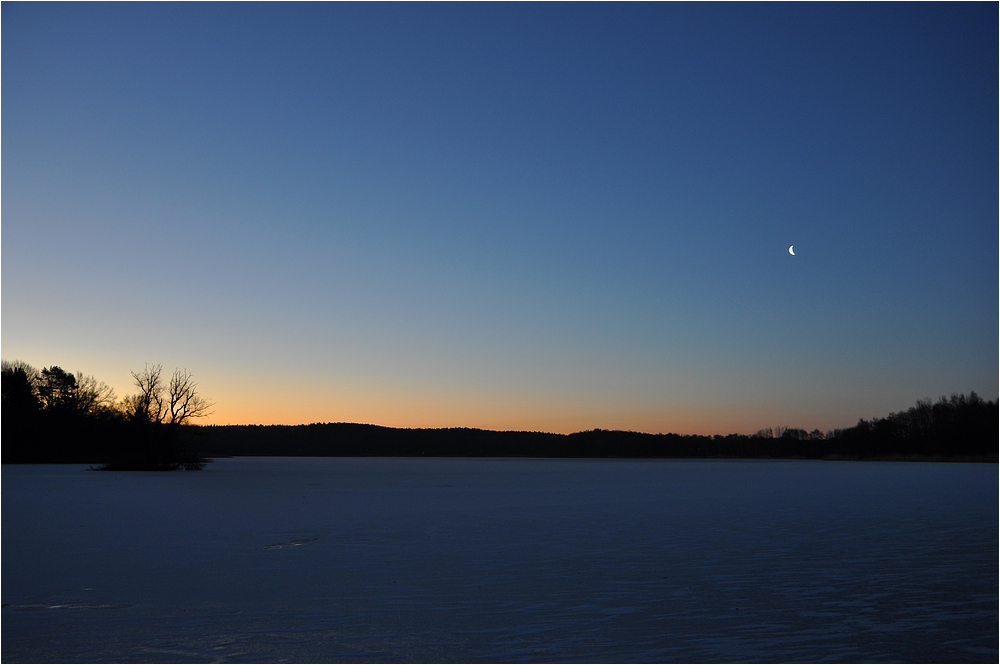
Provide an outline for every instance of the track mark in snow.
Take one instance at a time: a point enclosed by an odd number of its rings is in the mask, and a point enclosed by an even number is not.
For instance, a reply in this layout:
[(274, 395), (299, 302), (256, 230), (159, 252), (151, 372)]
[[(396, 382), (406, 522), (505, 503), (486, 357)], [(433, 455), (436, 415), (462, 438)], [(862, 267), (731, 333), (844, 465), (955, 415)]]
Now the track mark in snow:
[(278, 543), (264, 546), (264, 550), (281, 549), (287, 549), (297, 547), (299, 547), (304, 544), (318, 540), (318, 537), (312, 537), (310, 538), (298, 539), (283, 543)]
[(16, 611), (68, 610), (107, 609), (122, 609), (132, 607), (132, 604), (126, 603), (54, 603), (50, 604), (40, 603), (37, 604), (4, 605), (4, 608), (9, 608)]

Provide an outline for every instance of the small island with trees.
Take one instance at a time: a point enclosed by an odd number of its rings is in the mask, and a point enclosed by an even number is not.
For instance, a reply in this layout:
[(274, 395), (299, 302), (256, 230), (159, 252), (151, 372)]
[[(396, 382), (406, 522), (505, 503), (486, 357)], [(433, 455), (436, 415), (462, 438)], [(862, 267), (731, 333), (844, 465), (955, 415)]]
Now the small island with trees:
[(998, 462), (998, 402), (981, 399), (975, 392), (919, 402), (908, 410), (869, 420), (861, 419), (855, 426), (826, 432), (781, 427), (760, 429), (753, 434), (703, 435), (659, 434), (598, 429), (570, 434), (488, 430), (465, 428), (409, 429), (350, 423), (317, 423), (306, 425), (195, 425), (195, 419), (208, 415), (213, 404), (200, 395), (189, 371), (177, 369), (167, 380), (159, 364), (131, 373), (137, 392), (118, 400), (109, 386), (79, 372), (72, 374), (55, 365), (39, 370), (21, 361), (2, 362), (2, 463), (86, 463), (102, 470), (198, 470), (214, 456), (394, 456), (615, 458), (814, 459)]
[(148, 366), (132, 375), (137, 392), (118, 400), (110, 386), (80, 372), (72, 375), (56, 365), (38, 370), (26, 363), (2, 361), (2, 407), (3, 463), (90, 463), (102, 470), (196, 470), (204, 467), (205, 459), (192, 443), (190, 421), (209, 414), (212, 403), (198, 395), (191, 373), (178, 369), (164, 382), (161, 365)]

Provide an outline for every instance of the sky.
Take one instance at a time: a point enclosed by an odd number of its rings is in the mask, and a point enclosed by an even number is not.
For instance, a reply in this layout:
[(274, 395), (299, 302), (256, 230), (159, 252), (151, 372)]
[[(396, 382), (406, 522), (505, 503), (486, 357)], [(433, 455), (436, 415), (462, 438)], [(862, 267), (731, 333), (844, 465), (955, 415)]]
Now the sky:
[(206, 424), (358, 422), (400, 427), (463, 427), (570, 432), (595, 428), (703, 434), (750, 433), (767, 426), (836, 429), (956, 392), (998, 397), (998, 9), (996, 3), (691, 4), (2, 3), (0, 266), (2, 358), (91, 374), (124, 395), (133, 392), (130, 373), (151, 364), (187, 369), (215, 407)]

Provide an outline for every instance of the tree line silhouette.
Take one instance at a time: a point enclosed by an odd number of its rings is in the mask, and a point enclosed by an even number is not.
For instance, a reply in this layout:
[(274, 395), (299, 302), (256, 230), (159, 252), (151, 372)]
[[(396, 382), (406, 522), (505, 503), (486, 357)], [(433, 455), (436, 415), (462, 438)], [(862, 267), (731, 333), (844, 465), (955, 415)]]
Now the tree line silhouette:
[(598, 429), (565, 435), (540, 432), (497, 431), (465, 428), (427, 429), (402, 429), (363, 424), (333, 423), (290, 426), (233, 425), (200, 427), (200, 441), (207, 456), (427, 456), (592, 458), (690, 458), (907, 460), (997, 462), (998, 403), (984, 400), (974, 392), (969, 395), (953, 395), (936, 403), (921, 401), (911, 409), (881, 419), (861, 420), (854, 427), (825, 432), (782, 427), (762, 429), (753, 434), (705, 435), (654, 434)]
[(422, 456), (600, 458), (719, 458), (884, 460), (895, 459), (997, 462), (998, 403), (986, 401), (973, 392), (969, 396), (957, 395), (934, 402), (922, 401), (909, 410), (869, 421), (861, 419), (855, 427), (826, 431), (779, 427), (761, 429), (751, 435), (736, 434), (707, 436), (699, 435), (657, 434), (596, 429), (567, 435), (539, 432), (498, 431), (464, 428), (426, 429), (403, 429), (361, 424), (333, 423), (287, 426), (232, 425), (200, 427), (200, 443), (206, 456)]
[(72, 374), (55, 365), (39, 370), (21, 361), (1, 361), (3, 463), (97, 463), (102, 470), (156, 470), (201, 469), (204, 463), (192, 441), (190, 420), (207, 415), (212, 404), (198, 394), (190, 372), (177, 370), (164, 381), (161, 365), (147, 366), (140, 372), (131, 372), (137, 391), (119, 400), (109, 386), (79, 372)]
[(191, 420), (207, 414), (212, 404), (199, 395), (188, 371), (177, 371), (165, 381), (159, 364), (131, 374), (138, 392), (118, 400), (108, 386), (80, 373), (70, 374), (55, 365), (38, 371), (23, 362), (2, 362), (3, 463), (98, 463), (102, 469), (201, 469), (207, 458), (222, 456), (405, 456), (639, 458), (724, 458), (877, 460), (898, 459), (997, 462), (998, 402), (984, 400), (975, 393), (920, 401), (908, 410), (869, 420), (860, 419), (855, 427), (826, 431), (779, 427), (761, 429), (753, 434), (705, 435), (654, 434), (596, 429), (567, 435), (539, 432), (498, 431), (464, 428), (406, 429), (361, 424), (333, 423), (287, 426), (258, 426), (250, 425), (196, 426)]

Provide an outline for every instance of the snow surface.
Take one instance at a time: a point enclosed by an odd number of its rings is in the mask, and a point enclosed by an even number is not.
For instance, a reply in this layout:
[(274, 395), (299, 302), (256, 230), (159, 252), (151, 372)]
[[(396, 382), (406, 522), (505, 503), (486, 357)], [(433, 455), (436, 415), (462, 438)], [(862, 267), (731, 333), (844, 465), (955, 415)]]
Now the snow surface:
[(2, 658), (3, 662), (205, 662), (682, 661), (965, 661), (998, 662), (998, 474), (997, 465), (732, 461), (331, 458), (236, 458), (218, 460), (203, 471), (164, 473), (93, 472), (82, 466), (3, 466), (2, 473)]

